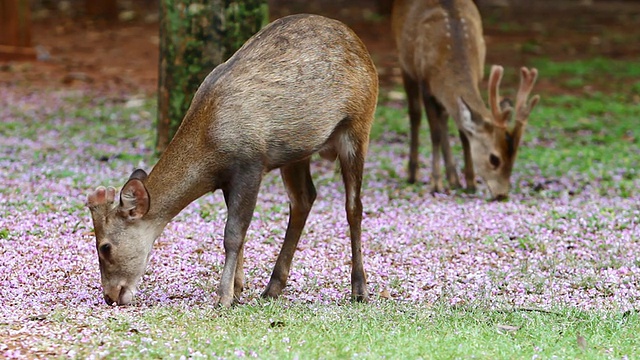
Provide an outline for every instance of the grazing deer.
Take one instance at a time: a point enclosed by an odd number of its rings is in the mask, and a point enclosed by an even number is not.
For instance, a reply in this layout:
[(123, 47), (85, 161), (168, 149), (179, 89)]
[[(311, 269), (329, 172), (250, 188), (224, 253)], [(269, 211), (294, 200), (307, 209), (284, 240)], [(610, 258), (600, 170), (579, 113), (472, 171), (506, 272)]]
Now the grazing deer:
[(378, 94), (378, 80), (376, 70), (367, 50), (355, 33), (342, 23), (325, 17), (304, 14), (285, 17), (275, 21), (253, 36), (229, 60), (215, 68), (201, 84), (174, 138), (149, 175), (138, 168), (121, 189), (119, 202), (114, 188), (99, 187), (89, 195), (87, 203), (93, 218), (104, 299), (107, 303), (129, 304), (146, 267), (153, 244), (169, 221), (190, 203), (207, 193), (221, 189), (228, 209), (228, 216), (224, 232), (225, 261), (218, 290), (220, 304), (227, 307), (239, 298), (244, 285), (243, 250), (246, 232), (253, 215), (262, 178), (270, 170), (279, 169), (290, 201), (289, 222), (282, 247), (263, 297), (277, 297), (285, 286), (294, 252), (316, 195), (310, 171), (310, 158), (315, 152), (330, 160), (339, 160), (346, 192), (346, 212), (350, 233), (352, 256), (352, 299), (366, 301), (368, 294), (361, 250), (362, 205), (360, 196), (364, 162)]
[(489, 82), (489, 100), (490, 110), (486, 108), (478, 87), (483, 75), (486, 48), (484, 43), (481, 19), (477, 8), (471, 0), (395, 0), (392, 21), (408, 104), (411, 127), (408, 182), (415, 182), (418, 163), (419, 130), (421, 119), (421, 96), (427, 114), (432, 145), (432, 190), (437, 193), (444, 190), (440, 167), (440, 150), (443, 155), (447, 180), (452, 188), (459, 188), (460, 184), (451, 152), (448, 138), (447, 119), (450, 113), (458, 127), (464, 154), (464, 173), (468, 191), (475, 191), (475, 170), (485, 181), (492, 195), (498, 199), (507, 197), (510, 187), (510, 177), (520, 141), (530, 113), (540, 99), (536, 94), (529, 102), (528, 97), (537, 78), (537, 69), (522, 68), (520, 84), (515, 107), (515, 126), (511, 129), (507, 128), (513, 109), (507, 106), (502, 109), (499, 103), (498, 90), (503, 71), (501, 66), (492, 66)]

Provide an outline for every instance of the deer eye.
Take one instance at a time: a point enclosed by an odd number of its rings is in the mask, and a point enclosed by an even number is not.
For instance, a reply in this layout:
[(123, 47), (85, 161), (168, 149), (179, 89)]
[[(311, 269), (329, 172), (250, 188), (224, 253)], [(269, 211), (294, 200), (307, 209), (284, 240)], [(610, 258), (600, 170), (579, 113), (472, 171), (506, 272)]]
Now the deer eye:
[(104, 255), (106, 256), (109, 255), (111, 249), (111, 245), (108, 243), (104, 243), (106, 244), (102, 244), (99, 248), (99, 252)]
[(495, 170), (496, 169), (500, 166), (500, 159), (495, 154), (491, 154), (489, 159), (491, 164)]

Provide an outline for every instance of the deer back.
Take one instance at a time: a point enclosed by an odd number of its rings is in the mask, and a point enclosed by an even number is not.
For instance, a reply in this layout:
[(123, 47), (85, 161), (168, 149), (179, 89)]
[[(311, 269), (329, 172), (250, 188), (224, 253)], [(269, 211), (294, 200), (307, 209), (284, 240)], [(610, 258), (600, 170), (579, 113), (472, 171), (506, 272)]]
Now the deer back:
[[(303, 158), (319, 151), (341, 121), (375, 107), (377, 99), (377, 73), (366, 47), (350, 29), (338, 21), (318, 16), (303, 14), (277, 19), (250, 39), (225, 63), (219, 66), (207, 76), (194, 98), (191, 108), (178, 132), (189, 132), (205, 134), (202, 145), (208, 148), (215, 146), (218, 154), (231, 154), (253, 160), (259, 153), (268, 169), (277, 168), (293, 158)], [(349, 124), (368, 128), (371, 124)]]
[(483, 37), (482, 24), (477, 7), (469, 0), (429, 0), (423, 1), (397, 0), (394, 4), (392, 23), (393, 30), (400, 57), (399, 59), (402, 69), (414, 79), (424, 81), (433, 96), (437, 98), (449, 109), (455, 109), (457, 105), (451, 94), (457, 93), (474, 105), (484, 107), (477, 87), (483, 76), (486, 49)]

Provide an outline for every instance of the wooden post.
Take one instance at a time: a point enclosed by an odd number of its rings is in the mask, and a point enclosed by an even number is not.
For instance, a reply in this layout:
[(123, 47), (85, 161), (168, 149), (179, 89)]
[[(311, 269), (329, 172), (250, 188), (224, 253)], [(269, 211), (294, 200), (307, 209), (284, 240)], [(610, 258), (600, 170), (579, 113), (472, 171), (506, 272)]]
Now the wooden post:
[(379, 14), (384, 15), (386, 16), (391, 14), (393, 6), (393, 0), (377, 0), (377, 5)]
[(35, 51), (31, 45), (31, 24), (29, 2), (28, 0), (0, 0), (0, 60), (33, 60), (37, 57)]
[(102, 18), (108, 20), (115, 20), (118, 16), (117, 0), (85, 0), (85, 9), (88, 16), (95, 18)]
[(208, 73), (216, 66), (227, 60), (244, 42), (268, 22), (268, 9), (267, 0), (160, 0), (160, 55), (156, 152), (161, 153), (171, 141), (190, 105), (193, 95)]

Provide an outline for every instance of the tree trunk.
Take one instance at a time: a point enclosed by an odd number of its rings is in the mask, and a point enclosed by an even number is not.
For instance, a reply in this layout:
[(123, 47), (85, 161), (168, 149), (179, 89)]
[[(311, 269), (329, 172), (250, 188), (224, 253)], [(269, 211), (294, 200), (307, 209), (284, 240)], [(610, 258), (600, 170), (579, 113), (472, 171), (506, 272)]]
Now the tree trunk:
[(159, 88), (158, 99), (158, 117), (156, 151), (160, 154), (169, 143), (177, 130), (191, 102), (193, 96), (199, 85), (213, 68), (225, 61), (250, 37), (268, 22), (268, 9), (267, 0), (246, 0), (242, 1), (222, 0), (161, 0)]

